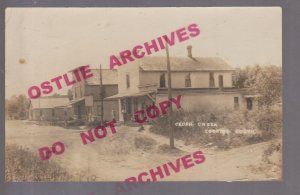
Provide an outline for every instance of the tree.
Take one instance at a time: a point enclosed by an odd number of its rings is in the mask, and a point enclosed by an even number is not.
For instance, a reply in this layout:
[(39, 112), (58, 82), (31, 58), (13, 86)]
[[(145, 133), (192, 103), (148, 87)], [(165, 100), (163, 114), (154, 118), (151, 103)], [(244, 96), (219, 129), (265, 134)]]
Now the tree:
[(235, 76), (233, 80), (233, 86), (237, 88), (245, 88), (245, 82), (247, 79), (247, 75), (246, 70), (242, 69), (237, 69), (235, 72)]
[(255, 81), (252, 86), (257, 93), (261, 95), (259, 99), (259, 103), (264, 106), (268, 107), (277, 103), (281, 102), (282, 92), (282, 70), (280, 67), (274, 66), (267, 66), (262, 69), (256, 77)]
[(15, 114), (16, 115), (18, 111), (17, 99), (17, 96), (15, 95), (14, 95), (6, 102), (7, 104), (7, 110), (9, 118), (13, 118)]
[(29, 100), (26, 96), (21, 94), (22, 95), (15, 96), (17, 95), (13, 95), (10, 99), (6, 101), (6, 109), (7, 113), (10, 118), (20, 119), (24, 119), (27, 117), (27, 113), (29, 108), (30, 101)]
[(281, 101), (282, 89), (282, 68), (274, 65), (264, 66), (256, 65), (254, 66), (247, 66), (246, 68), (237, 70), (236, 74), (236, 78), (235, 78), (233, 83), (234, 87), (239, 88), (248, 88), (253, 89), (256, 93), (260, 95), (259, 102), (262, 106), (266, 106), (268, 107), (272, 105)]

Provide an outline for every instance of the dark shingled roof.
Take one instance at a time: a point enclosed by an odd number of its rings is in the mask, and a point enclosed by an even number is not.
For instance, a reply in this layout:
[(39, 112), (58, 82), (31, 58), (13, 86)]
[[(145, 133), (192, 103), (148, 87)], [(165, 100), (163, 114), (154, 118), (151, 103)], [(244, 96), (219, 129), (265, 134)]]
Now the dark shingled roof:
[[(171, 70), (174, 71), (206, 71), (227, 70), (233, 70), (235, 69), (228, 64), (222, 59), (218, 57), (210, 57), (192, 58), (194, 59), (187, 57), (171, 57), (170, 60), (171, 66)], [(145, 71), (167, 71), (166, 58), (167, 57), (156, 56), (152, 56), (150, 57), (146, 57), (140, 60), (140, 68)]]
[[(117, 71), (118, 70), (102, 69), (102, 81), (103, 85), (109, 85), (118, 84)], [(98, 69), (91, 69), (91, 70), (94, 75), (94, 76), (86, 80), (89, 86), (90, 85), (99, 85), (100, 83), (100, 70)]]

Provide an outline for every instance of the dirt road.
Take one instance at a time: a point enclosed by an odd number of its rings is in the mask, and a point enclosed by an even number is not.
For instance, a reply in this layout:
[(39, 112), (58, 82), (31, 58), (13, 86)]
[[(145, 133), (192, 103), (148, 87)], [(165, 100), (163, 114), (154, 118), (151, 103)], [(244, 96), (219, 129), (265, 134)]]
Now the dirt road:
[(108, 134), (106, 138), (84, 145), (83, 146), (79, 133), (88, 130), (65, 129), (61, 127), (49, 126), (42, 126), (31, 124), (25, 121), (6, 121), (6, 144), (15, 144), (23, 146), (37, 153), (39, 148), (45, 146), (50, 146), (55, 142), (60, 141), (65, 144), (65, 152), (59, 156), (52, 156), (51, 161), (57, 162), (72, 174), (85, 173), (94, 177), (96, 181), (122, 181), (131, 176), (135, 176), (139, 173), (159, 166), (169, 161), (174, 161), (184, 155), (200, 150), (205, 154), (206, 158), (204, 163), (172, 175), (163, 179), (163, 181), (223, 181), (246, 180), (274, 180), (282, 178), (280, 169), (281, 161), (281, 155), (279, 151), (271, 155), (271, 163), (263, 163), (262, 159), (263, 153), (270, 143), (262, 143), (242, 147), (225, 151), (217, 151), (210, 149), (198, 147), (192, 145), (186, 146), (182, 141), (176, 140), (175, 145), (179, 150), (176, 152), (170, 152), (165, 147), (170, 141), (166, 138), (149, 132), (146, 126), (146, 131), (138, 132), (136, 127), (118, 126), (116, 135)]

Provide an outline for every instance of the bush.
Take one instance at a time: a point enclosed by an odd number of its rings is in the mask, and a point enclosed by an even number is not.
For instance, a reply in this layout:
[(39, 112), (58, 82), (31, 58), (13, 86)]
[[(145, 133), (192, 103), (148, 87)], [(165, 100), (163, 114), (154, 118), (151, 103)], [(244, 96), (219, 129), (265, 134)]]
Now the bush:
[[(194, 112), (185, 112), (181, 110), (173, 113), (171, 124), (174, 131), (175, 138), (184, 140), (186, 144), (196, 144), (214, 146), (220, 149), (228, 149), (232, 147), (236, 147), (248, 144), (252, 144), (261, 142), (276, 138), (281, 136), (282, 121), (281, 114), (281, 110), (262, 110), (256, 111), (238, 110), (218, 111), (218, 110), (207, 112), (202, 111)], [(166, 136), (169, 136), (169, 124), (167, 114), (162, 116), (152, 122), (152, 126), (150, 129), (152, 132)], [(259, 134), (238, 134), (234, 133), (236, 129), (256, 130)], [(194, 122), (194, 126), (175, 126), (174, 124), (181, 121), (190, 122)], [(217, 127), (198, 126), (196, 122), (211, 123), (216, 123)], [(205, 133), (206, 129), (214, 129), (222, 131), (228, 131), (231, 133)]]
[(282, 122), (282, 115), (280, 111), (266, 110), (261, 110), (254, 115), (256, 124), (258, 129), (262, 130), (262, 132), (264, 135), (264, 137), (270, 137), (272, 138), (281, 136)]
[(273, 162), (270, 159), (270, 158), (272, 155), (272, 154), (281, 150), (281, 144), (279, 143), (270, 143), (266, 149), (264, 151), (262, 157), (263, 162), (269, 163), (269, 164)]
[(28, 181), (67, 181), (74, 180), (76, 179), (65, 170), (56, 163), (49, 161), (43, 161), (36, 155), (28, 150), (18, 146), (14, 145), (6, 146), (5, 159), (5, 175), (6, 181), (13, 181), (17, 182)]

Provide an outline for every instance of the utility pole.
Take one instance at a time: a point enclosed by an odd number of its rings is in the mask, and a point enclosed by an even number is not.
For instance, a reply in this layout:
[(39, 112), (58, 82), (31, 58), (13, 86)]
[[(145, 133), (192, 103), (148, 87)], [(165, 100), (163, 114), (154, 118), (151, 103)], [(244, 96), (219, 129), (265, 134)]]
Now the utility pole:
[[(38, 99), (39, 101), (39, 113), (40, 111), (39, 115), (40, 115), (39, 121), (39, 125), (41, 125), (42, 116), (41, 115), (40, 102), (40, 98)], [(43, 113), (42, 112), (42, 114), (43, 114)]]
[[(172, 94), (171, 77), (171, 71), (170, 64), (169, 51), (167, 42), (165, 41), (166, 48), (167, 64), (168, 82), (168, 100), (171, 100), (172, 98)], [(170, 107), (168, 111), (168, 122), (170, 137), (170, 146), (172, 149), (175, 148), (174, 143), (174, 131), (172, 123), (173, 120), (172, 119), (173, 112), (172, 108), (172, 104), (170, 104)]]
[(100, 80), (100, 96), (101, 110), (101, 124), (103, 124), (103, 120), (104, 110), (103, 105), (104, 105), (103, 101), (104, 97), (103, 94), (103, 90), (102, 75), (102, 66), (100, 63), (100, 72), (99, 76)]

